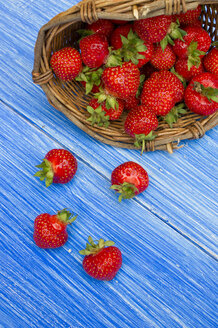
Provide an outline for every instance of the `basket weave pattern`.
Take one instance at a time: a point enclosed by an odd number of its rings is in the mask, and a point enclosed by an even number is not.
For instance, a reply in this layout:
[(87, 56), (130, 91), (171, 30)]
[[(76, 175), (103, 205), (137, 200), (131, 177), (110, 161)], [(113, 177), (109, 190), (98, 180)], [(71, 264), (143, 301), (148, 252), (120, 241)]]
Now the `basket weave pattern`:
[[(108, 1), (98, 0), (92, 1), (87, 0), (79, 3), (68, 10), (59, 14), (40, 29), (35, 47), (34, 69), (32, 74), (34, 83), (41, 85), (51, 105), (62, 112), (75, 124), (81, 129), (99, 141), (118, 147), (129, 148), (135, 148), (133, 139), (124, 132), (125, 112), (119, 120), (111, 122), (108, 128), (93, 126), (87, 121), (88, 115), (86, 108), (91, 96), (86, 96), (84, 88), (76, 81), (64, 82), (55, 77), (49, 65), (50, 58), (52, 53), (66, 46), (71, 46), (78, 48), (78, 36), (76, 31), (84, 26), (85, 21), (90, 23), (99, 19), (118, 19), (130, 21), (165, 14), (172, 14), (196, 8), (199, 3), (203, 5), (201, 17), (202, 26), (210, 35), (213, 41), (218, 40), (218, 1), (166, 0), (128, 0)], [(163, 150), (167, 150), (170, 152), (179, 147), (179, 140), (199, 138), (203, 136), (206, 132), (218, 124), (218, 113), (214, 113), (206, 118), (188, 111), (171, 128), (165, 122), (160, 121), (159, 126), (155, 133), (157, 136), (154, 140), (146, 142), (146, 151)]]

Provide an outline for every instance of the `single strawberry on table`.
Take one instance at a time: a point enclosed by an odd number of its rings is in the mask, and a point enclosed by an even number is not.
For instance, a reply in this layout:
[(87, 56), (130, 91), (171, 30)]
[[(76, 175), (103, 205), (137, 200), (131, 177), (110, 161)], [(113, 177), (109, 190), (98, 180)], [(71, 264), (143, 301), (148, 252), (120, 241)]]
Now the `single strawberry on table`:
[(191, 111), (200, 115), (204, 115), (205, 116), (210, 115), (214, 113), (218, 110), (218, 80), (217, 76), (211, 73), (206, 72), (198, 75), (193, 78), (190, 82), (188, 86), (185, 91), (185, 95), (184, 99), (187, 106)]
[(83, 260), (83, 267), (86, 273), (92, 277), (98, 280), (102, 280), (109, 281), (113, 279), (121, 267), (122, 265), (122, 255), (120, 249), (112, 245), (116, 244), (112, 241), (104, 241), (103, 239), (99, 239), (96, 244), (93, 240), (91, 236), (89, 236), (88, 241), (90, 243), (86, 243), (86, 248), (78, 252), (85, 256)]
[(33, 175), (39, 177), (41, 181), (45, 180), (46, 187), (50, 186), (52, 183), (63, 184), (68, 183), (74, 176), (77, 170), (77, 161), (75, 157), (68, 150), (62, 149), (53, 149), (48, 152), (40, 165), (35, 166), (41, 169)]
[(52, 215), (45, 213), (39, 215), (35, 218), (34, 225), (34, 232), (33, 237), (35, 242), (38, 247), (46, 249), (49, 248), (57, 248), (63, 246), (66, 242), (68, 238), (67, 225), (72, 223), (76, 219), (77, 215), (73, 217), (71, 212), (65, 209), (63, 209), (56, 214)]
[(70, 81), (72, 80), (81, 72), (82, 68), (82, 61), (80, 53), (74, 48), (70, 47), (66, 47), (62, 49), (53, 53), (50, 60), (50, 64), (53, 71), (58, 78), (64, 81)]
[(140, 165), (139, 164), (132, 161), (128, 161), (128, 162), (123, 163), (114, 169), (111, 175), (111, 185), (112, 183), (111, 189), (115, 190), (116, 192), (120, 193), (119, 197), (119, 201), (120, 203), (122, 199), (130, 199), (143, 192), (148, 187), (149, 183), (149, 178), (147, 173), (145, 169)]

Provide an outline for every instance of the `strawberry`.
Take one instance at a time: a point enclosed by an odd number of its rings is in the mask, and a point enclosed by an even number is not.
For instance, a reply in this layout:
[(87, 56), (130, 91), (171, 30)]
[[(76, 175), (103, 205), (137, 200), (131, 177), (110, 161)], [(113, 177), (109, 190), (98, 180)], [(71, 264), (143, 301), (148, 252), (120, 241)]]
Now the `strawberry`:
[(95, 33), (101, 34), (107, 36), (108, 38), (113, 30), (114, 26), (111, 20), (104, 19), (100, 19), (91, 24), (87, 24), (86, 29), (93, 31)]
[(79, 45), (80, 45), (81, 53), (82, 60), (85, 65), (91, 68), (97, 68), (104, 64), (106, 61), (109, 54), (108, 43), (107, 38), (105, 35), (101, 35), (101, 34), (96, 33), (85, 37), (81, 39)]
[(160, 70), (167, 70), (171, 68), (175, 63), (176, 59), (176, 55), (174, 53), (172, 49), (172, 46), (168, 45), (166, 47), (163, 52), (160, 44), (156, 44), (154, 48), (154, 52), (152, 57), (150, 61), (152, 65), (156, 68)]
[(218, 48), (214, 48), (204, 57), (204, 61), (203, 61), (205, 69), (209, 72), (217, 76), (218, 78)]
[(128, 111), (138, 106), (140, 99), (135, 96), (131, 96), (127, 98), (124, 101), (124, 109)]
[(113, 23), (117, 25), (126, 25), (124, 24), (128, 23), (128, 21), (122, 20), (111, 20), (112, 22)]
[(33, 237), (35, 242), (38, 247), (46, 249), (49, 248), (57, 248), (63, 246), (66, 242), (68, 238), (67, 225), (72, 223), (76, 218), (77, 216), (72, 217), (72, 213), (65, 209), (56, 213), (58, 214), (52, 215), (45, 213), (41, 214), (37, 216), (34, 222), (34, 232)]
[[(189, 26), (184, 28), (184, 30), (187, 34), (184, 37), (184, 43), (181, 39), (180, 41), (179, 39), (175, 40), (175, 44), (173, 47), (173, 49), (175, 53), (178, 57), (185, 58), (189, 56), (190, 52), (193, 49), (189, 49), (190, 45), (194, 43), (197, 43), (197, 48), (194, 50), (198, 50), (206, 53), (209, 49), (211, 44), (211, 39), (209, 35), (203, 28), (197, 27), (189, 27)], [(199, 54), (202, 55), (204, 54)]]
[(193, 78), (190, 82), (188, 86), (185, 91), (185, 102), (188, 108), (195, 113), (206, 116), (212, 114), (218, 110), (218, 79), (215, 74), (207, 73), (201, 73)]
[(111, 241), (105, 241), (102, 239), (98, 240), (95, 244), (93, 240), (89, 235), (88, 242), (90, 243), (86, 243), (86, 248), (78, 252), (82, 255), (85, 255), (83, 262), (83, 267), (86, 273), (92, 277), (98, 280), (102, 280), (109, 281), (113, 279), (121, 267), (122, 265), (122, 256), (121, 252), (117, 247), (113, 246), (115, 242)]
[(209, 35), (204, 29), (197, 27), (187, 27), (183, 29), (187, 33), (184, 37), (184, 42), (180, 40), (179, 39), (175, 40), (175, 43), (173, 47), (173, 50), (178, 57), (183, 58), (188, 58), (188, 69), (190, 69), (192, 65), (198, 66), (200, 63), (201, 59), (209, 49), (211, 44), (211, 39)]
[(36, 166), (36, 167), (41, 169), (33, 175), (39, 177), (41, 181), (45, 180), (46, 187), (50, 186), (52, 183), (63, 184), (68, 183), (74, 176), (77, 170), (77, 161), (75, 157), (67, 150), (63, 149), (51, 149), (46, 155), (41, 164)]
[(196, 20), (196, 21), (191, 22), (193, 23), (185, 24), (181, 24), (181, 28), (184, 29), (184, 28), (189, 26), (190, 27), (198, 27), (202, 28), (202, 24), (200, 20)]
[(172, 21), (171, 16), (162, 15), (160, 16), (156, 16), (154, 17), (137, 20), (134, 21), (134, 30), (138, 35), (141, 39), (147, 42), (156, 43), (161, 41), (166, 35)]
[(202, 61), (199, 62), (201, 63), (197, 66), (194, 65), (189, 68), (191, 69), (188, 69), (188, 59), (186, 58), (178, 58), (176, 62), (175, 67), (176, 72), (188, 81), (190, 81), (192, 77), (193, 77), (203, 72), (203, 66)]
[(116, 192), (120, 193), (119, 197), (119, 201), (120, 203), (122, 199), (130, 199), (137, 195), (141, 193), (148, 187), (149, 183), (149, 178), (147, 173), (145, 169), (140, 165), (139, 164), (132, 161), (128, 161), (120, 165), (113, 170), (111, 176), (111, 185), (112, 183), (111, 189), (115, 190)]
[(156, 72), (152, 74), (150, 78), (146, 80), (144, 84), (141, 96), (141, 103), (145, 105), (151, 109), (157, 115), (165, 116), (174, 106), (178, 102), (182, 101), (184, 94), (184, 87), (182, 83), (175, 74), (168, 71), (159, 71), (161, 72)]
[(127, 37), (129, 33), (131, 28), (132, 28), (132, 24), (128, 24), (118, 27), (115, 29), (113, 31), (110, 38), (110, 43), (113, 48), (114, 49), (116, 50), (122, 48), (123, 44), (122, 41), (121, 36)]
[(106, 100), (101, 103), (99, 103), (97, 99), (93, 98), (89, 103), (87, 107), (87, 111), (90, 113), (90, 117), (87, 119), (93, 124), (91, 125), (98, 124), (96, 125), (101, 126), (105, 125), (107, 127), (109, 124), (108, 120), (117, 120), (121, 115), (123, 111), (124, 107), (124, 103), (122, 100), (118, 99), (114, 105), (114, 109), (110, 104), (109, 102), (108, 106)]
[(141, 148), (142, 152), (142, 154), (145, 148), (145, 141), (147, 140), (151, 140), (155, 138), (155, 136), (153, 136), (152, 132), (157, 129), (158, 125), (158, 120), (154, 112), (147, 107), (143, 105), (139, 105), (131, 110), (128, 114), (125, 121), (124, 126), (125, 132), (134, 138), (135, 138), (135, 142), (134, 144), (137, 148)]
[(199, 19), (201, 12), (201, 5), (198, 5), (197, 8), (189, 10), (185, 13), (181, 13), (177, 15), (174, 15), (173, 19), (176, 21), (178, 19), (180, 23), (180, 24), (189, 25), (193, 23)]
[(140, 82), (140, 74), (139, 70), (136, 65), (130, 62), (126, 62), (121, 65), (123, 66), (108, 67), (103, 71), (102, 78), (106, 91), (111, 95), (117, 97), (121, 99), (125, 99), (129, 97), (129, 96), (136, 95)]
[(64, 81), (68, 81), (72, 80), (79, 74), (82, 69), (82, 62), (80, 54), (76, 49), (69, 47), (67, 47), (55, 52), (51, 57), (50, 62), (51, 67), (56, 76), (60, 79)]

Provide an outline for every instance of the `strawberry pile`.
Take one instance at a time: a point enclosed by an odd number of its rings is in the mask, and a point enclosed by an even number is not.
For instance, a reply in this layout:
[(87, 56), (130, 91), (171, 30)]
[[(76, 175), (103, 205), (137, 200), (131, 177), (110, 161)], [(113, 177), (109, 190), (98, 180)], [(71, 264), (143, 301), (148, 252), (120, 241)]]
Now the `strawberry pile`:
[(54, 53), (51, 58), (50, 64), (56, 76), (65, 81), (78, 80), (84, 86), (87, 94), (92, 93), (92, 98), (87, 107), (90, 124), (108, 127), (110, 121), (119, 119), (124, 111), (128, 111), (124, 126), (125, 132), (134, 138), (136, 146), (144, 149), (145, 140), (151, 140), (156, 137), (154, 132), (158, 127), (158, 122), (163, 119), (172, 127), (180, 115), (184, 114), (187, 109), (201, 115), (210, 115), (218, 109), (218, 50), (215, 45), (212, 45), (210, 36), (202, 27), (199, 19), (201, 12), (200, 4), (197, 8), (178, 15), (168, 16), (164, 15), (138, 20), (131, 22), (108, 20), (101, 19), (91, 24), (87, 24), (85, 29), (77, 31), (81, 36), (79, 43), (79, 50), (70, 47), (64, 48)]

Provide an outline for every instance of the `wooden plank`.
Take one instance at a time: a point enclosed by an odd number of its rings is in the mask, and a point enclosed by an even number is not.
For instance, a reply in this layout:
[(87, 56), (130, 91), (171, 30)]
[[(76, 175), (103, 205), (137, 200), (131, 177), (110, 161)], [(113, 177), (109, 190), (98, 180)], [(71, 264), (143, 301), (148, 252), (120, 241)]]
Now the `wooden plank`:
[[(62, 146), (7, 106), (1, 104), (0, 118), (2, 123), (0, 133), (1, 147), (0, 166), (1, 216), (0, 227), (1, 241), (0, 256), (2, 281), (1, 288), (0, 326), (7, 327), (25, 328), (34, 327), (84, 327), (126, 328), (133, 327), (166, 327), (170, 328), (185, 327), (216, 327), (216, 262), (175, 231), (156, 218), (154, 214), (137, 202), (124, 202), (121, 207), (109, 189), (109, 180), (86, 163), (77, 153), (78, 169), (75, 179), (66, 185), (58, 185), (45, 188), (41, 182), (33, 177), (35, 166), (50, 148), (58, 148)], [(98, 282), (87, 276), (82, 269), (82, 258), (78, 253), (90, 233), (95, 239), (100, 237), (114, 239), (123, 254), (123, 265), (113, 282)], [(78, 215), (78, 219), (69, 229), (69, 240), (65, 246), (56, 250), (42, 250), (35, 246), (32, 238), (34, 218), (40, 213), (46, 212), (53, 213), (63, 207), (73, 208)]]
[[(216, 229), (215, 223), (217, 210), (216, 201), (216, 186), (215, 181), (217, 174), (217, 146), (215, 141), (217, 137), (217, 128), (211, 131), (202, 139), (198, 141), (187, 142), (186, 146), (172, 155), (161, 152), (145, 154), (141, 157), (137, 151), (116, 149), (97, 142), (81, 131), (60, 113), (49, 105), (43, 92), (32, 84), (30, 75), (33, 61), (33, 47), (39, 26), (43, 24), (60, 9), (55, 7), (52, 1), (49, 1), (46, 8), (42, 2), (30, 7), (24, 1), (20, 1), (17, 8), (11, 1), (1, 6), (4, 13), (2, 21), (3, 46), (0, 50), (2, 55), (0, 69), (2, 80), (0, 87), (0, 98), (42, 129), (51, 136), (77, 153), (85, 161), (93, 166), (98, 171), (109, 179), (112, 169), (123, 161), (132, 160), (139, 162), (148, 170), (151, 179), (150, 190), (137, 198), (139, 202), (167, 224), (178, 230), (196, 243), (201, 243), (203, 248), (216, 252), (217, 246), (215, 233)], [(16, 21), (16, 35), (11, 33), (12, 25)], [(32, 22), (33, 18), (38, 23), (33, 26)], [(9, 45), (13, 44), (14, 50), (10, 50)], [(69, 3), (64, 3), (63, 7), (72, 5)], [(51, 11), (47, 12), (47, 7), (51, 7)], [(10, 6), (9, 14), (5, 13)], [(31, 10), (32, 16), (28, 15)]]

